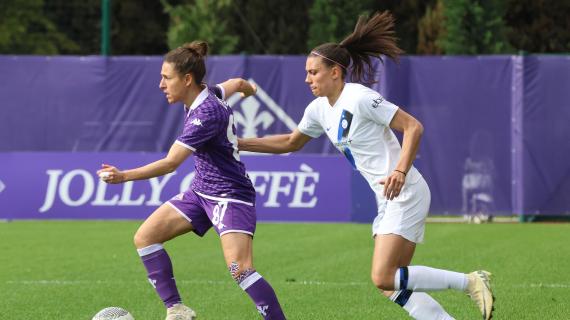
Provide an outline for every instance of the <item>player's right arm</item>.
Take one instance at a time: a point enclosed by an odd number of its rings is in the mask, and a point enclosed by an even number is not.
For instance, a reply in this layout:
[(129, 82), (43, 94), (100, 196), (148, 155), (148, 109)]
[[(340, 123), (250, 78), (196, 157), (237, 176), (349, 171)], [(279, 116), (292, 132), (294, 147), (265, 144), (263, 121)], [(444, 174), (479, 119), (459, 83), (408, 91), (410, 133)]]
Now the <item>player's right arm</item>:
[(275, 135), (258, 138), (252, 138), (238, 139), (238, 146), (239, 150), (244, 151), (279, 154), (292, 152), (300, 150), (311, 138), (311, 137), (302, 133), (296, 128), (294, 131), (288, 134)]
[(242, 97), (245, 97), (253, 95), (256, 93), (257, 89), (256, 85), (241, 78), (234, 78), (226, 80), (226, 81), (217, 85), (223, 89), (223, 95), (222, 99), (226, 99), (238, 91)]
[(175, 143), (171, 147), (168, 153), (164, 158), (141, 167), (133, 169), (122, 171), (111, 165), (103, 164), (101, 169), (96, 173), (106, 182), (113, 184), (121, 183), (129, 181), (147, 179), (164, 175), (174, 171), (192, 154), (192, 150)]

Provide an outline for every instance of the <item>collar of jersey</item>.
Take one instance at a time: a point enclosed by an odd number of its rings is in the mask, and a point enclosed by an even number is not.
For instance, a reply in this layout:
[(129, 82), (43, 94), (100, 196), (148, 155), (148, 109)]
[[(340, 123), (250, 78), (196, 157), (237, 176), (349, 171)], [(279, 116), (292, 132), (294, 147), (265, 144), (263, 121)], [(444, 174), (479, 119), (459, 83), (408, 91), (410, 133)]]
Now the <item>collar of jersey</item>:
[[(348, 83), (345, 83), (341, 92), (341, 93), (336, 101), (334, 105), (331, 106), (334, 109), (335, 109), (347, 89), (347, 87)], [(325, 97), (326, 100), (325, 101), (330, 107), (330, 105), (327, 98)]]
[(206, 85), (205, 87), (199, 94), (191, 105), (189, 109), (187, 110), (191, 111), (197, 108), (208, 96), (209, 95), (208, 88)]

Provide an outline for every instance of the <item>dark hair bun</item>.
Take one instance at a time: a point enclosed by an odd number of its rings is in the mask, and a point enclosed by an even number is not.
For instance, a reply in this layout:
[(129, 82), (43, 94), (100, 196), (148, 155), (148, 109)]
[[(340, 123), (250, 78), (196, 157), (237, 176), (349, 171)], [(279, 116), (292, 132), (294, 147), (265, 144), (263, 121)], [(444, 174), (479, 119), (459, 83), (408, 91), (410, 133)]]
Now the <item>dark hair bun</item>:
[(209, 48), (207, 43), (205, 41), (195, 40), (197, 41), (193, 41), (190, 43), (185, 43), (182, 47), (189, 50), (194, 51), (201, 56), (206, 56)]

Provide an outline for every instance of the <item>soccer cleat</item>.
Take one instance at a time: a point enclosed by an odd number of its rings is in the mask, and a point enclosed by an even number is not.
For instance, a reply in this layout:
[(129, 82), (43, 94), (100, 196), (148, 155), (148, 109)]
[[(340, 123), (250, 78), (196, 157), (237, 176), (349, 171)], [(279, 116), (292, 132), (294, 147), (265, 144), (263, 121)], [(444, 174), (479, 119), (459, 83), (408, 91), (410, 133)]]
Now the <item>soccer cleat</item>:
[(470, 297), (477, 305), (481, 311), (483, 320), (488, 320), (492, 318), (492, 314), (494, 309), (493, 305), (494, 301), (494, 297), (491, 290), (490, 279), (491, 273), (483, 270), (479, 270), (471, 273), (467, 275), (468, 279), (468, 283), (467, 287), (466, 292)]
[(167, 315), (166, 320), (191, 320), (196, 319), (196, 313), (190, 308), (182, 304), (175, 304), (175, 305), (167, 309)]

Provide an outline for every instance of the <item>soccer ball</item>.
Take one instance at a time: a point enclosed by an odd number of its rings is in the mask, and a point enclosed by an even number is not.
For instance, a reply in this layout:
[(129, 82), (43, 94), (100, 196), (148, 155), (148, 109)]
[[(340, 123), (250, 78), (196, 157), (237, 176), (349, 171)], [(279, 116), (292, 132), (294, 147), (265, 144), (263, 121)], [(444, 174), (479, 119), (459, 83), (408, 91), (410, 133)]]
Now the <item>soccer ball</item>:
[(93, 320), (134, 320), (134, 317), (127, 311), (119, 307), (108, 307), (98, 312), (92, 319)]

